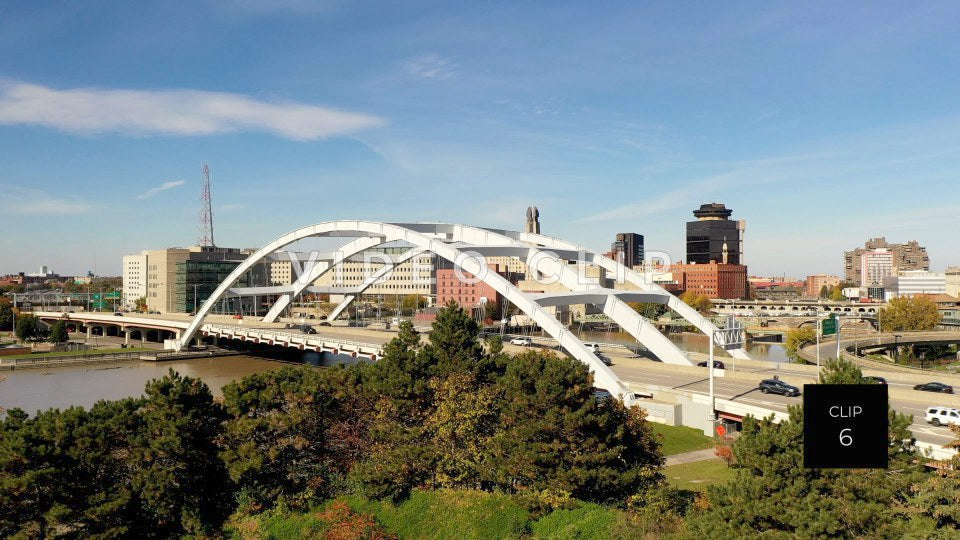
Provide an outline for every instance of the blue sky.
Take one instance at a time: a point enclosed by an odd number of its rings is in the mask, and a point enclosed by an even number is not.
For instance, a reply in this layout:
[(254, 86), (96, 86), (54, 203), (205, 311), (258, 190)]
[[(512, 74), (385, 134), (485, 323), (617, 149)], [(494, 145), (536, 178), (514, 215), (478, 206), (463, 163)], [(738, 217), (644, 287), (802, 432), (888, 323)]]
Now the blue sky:
[(202, 161), (211, 164), (217, 244), (254, 247), (306, 223), (344, 218), (458, 222), (520, 229), (527, 205), (540, 207), (543, 231), (605, 251), (616, 232), (644, 233), (648, 248), (684, 257), (684, 224), (702, 202), (722, 201), (747, 223), (745, 258), (752, 274), (841, 273), (843, 251), (881, 234), (893, 241), (918, 240), (928, 248), (935, 271), (960, 262), (960, 243), (956, 231), (960, 190), (960, 4), (950, 2), (740, 3), (361, 2), (236, 0), (217, 2), (5, 2), (0, 10), (0, 272), (35, 271), (43, 263), (62, 273), (119, 274), (121, 255), (142, 249), (196, 243)]

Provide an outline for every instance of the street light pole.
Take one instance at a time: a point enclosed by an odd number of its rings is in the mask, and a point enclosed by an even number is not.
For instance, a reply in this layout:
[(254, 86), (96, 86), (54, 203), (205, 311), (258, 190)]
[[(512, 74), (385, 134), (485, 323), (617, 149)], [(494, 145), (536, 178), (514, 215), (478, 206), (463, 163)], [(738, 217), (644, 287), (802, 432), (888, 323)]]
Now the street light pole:
[(708, 347), (709, 351), (708, 361), (709, 379), (710, 414), (709, 418), (712, 423), (716, 418), (716, 413), (714, 387), (714, 343), (716, 330), (714, 327), (710, 332), (710, 339)]
[(818, 311), (816, 315), (816, 326), (815, 330), (816, 342), (816, 360), (818, 375), (820, 370), (820, 334), (821, 330), (820, 325), (820, 312)]

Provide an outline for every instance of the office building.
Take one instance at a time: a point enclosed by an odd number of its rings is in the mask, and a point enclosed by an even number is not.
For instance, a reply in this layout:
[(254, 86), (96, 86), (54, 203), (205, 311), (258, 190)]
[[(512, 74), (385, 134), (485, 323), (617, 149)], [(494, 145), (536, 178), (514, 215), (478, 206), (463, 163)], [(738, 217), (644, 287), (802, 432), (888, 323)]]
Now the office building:
[(948, 267), (945, 273), (945, 294), (960, 299), (960, 266), (951, 266), (953, 267)]
[(740, 265), (744, 263), (743, 250), (743, 237), (745, 229), (745, 220), (730, 220), (733, 211), (726, 208), (724, 204), (715, 202), (701, 205), (699, 209), (692, 211), (697, 220), (687, 222), (686, 239), (686, 264), (701, 264), (718, 263)]
[[(199, 307), (231, 272), (255, 250), (249, 249), (226, 248), (207, 246), (193, 246), (186, 248), (170, 248), (158, 250), (146, 250), (138, 254), (124, 256), (123, 261), (124, 306), (130, 309), (134, 308), (136, 299), (146, 297), (147, 309), (163, 313), (192, 312), (195, 306)], [(270, 277), (270, 261), (263, 261), (241, 277), (236, 286), (268, 286)], [(260, 299), (251, 297), (240, 300), (233, 298), (224, 299), (218, 307), (218, 311), (229, 313), (253, 313), (259, 310)]]
[(901, 244), (887, 242), (884, 236), (868, 240), (862, 248), (858, 248), (844, 253), (844, 280), (860, 284), (866, 283), (862, 275), (863, 264), (861, 260), (864, 254), (879, 249), (885, 249), (892, 254), (892, 263), (893, 269), (890, 275), (904, 271), (921, 270), (930, 271), (930, 262), (926, 249), (919, 245), (917, 241), (911, 241)]
[(880, 286), (884, 283), (884, 279), (897, 273), (897, 268), (895, 264), (895, 254), (886, 248), (879, 248), (862, 252), (859, 257), (860, 267), (859, 275), (860, 279), (859, 284), (863, 287)]
[(636, 233), (618, 233), (615, 240), (611, 245), (611, 251), (606, 255), (629, 268), (642, 265), (644, 260), (644, 236)]
[(919, 294), (934, 295), (941, 295), (946, 293), (946, 277), (944, 273), (930, 272), (920, 270), (901, 272), (897, 275), (884, 277), (883, 283), (885, 296), (887, 300), (900, 297), (911, 297)]
[(122, 258), (122, 286), (123, 290), (122, 299), (122, 306), (126, 309), (131, 310), (135, 309), (137, 300), (141, 298), (146, 298), (148, 293), (147, 286), (147, 257), (145, 253), (126, 255)]
[(747, 276), (747, 267), (742, 265), (718, 263), (709, 263), (705, 264), (675, 264), (671, 266), (671, 272), (677, 292), (691, 292), (707, 296), (712, 299), (743, 299), (748, 297)]

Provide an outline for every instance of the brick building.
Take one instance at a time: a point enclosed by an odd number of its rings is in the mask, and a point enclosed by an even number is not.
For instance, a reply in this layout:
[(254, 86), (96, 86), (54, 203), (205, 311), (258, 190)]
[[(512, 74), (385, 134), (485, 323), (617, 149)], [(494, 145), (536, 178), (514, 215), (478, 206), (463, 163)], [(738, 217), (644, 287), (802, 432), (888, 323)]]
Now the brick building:
[(682, 292), (689, 291), (707, 296), (712, 299), (742, 299), (748, 297), (747, 278), (747, 267), (743, 265), (718, 263), (710, 263), (706, 264), (673, 264), (670, 269), (677, 291)]

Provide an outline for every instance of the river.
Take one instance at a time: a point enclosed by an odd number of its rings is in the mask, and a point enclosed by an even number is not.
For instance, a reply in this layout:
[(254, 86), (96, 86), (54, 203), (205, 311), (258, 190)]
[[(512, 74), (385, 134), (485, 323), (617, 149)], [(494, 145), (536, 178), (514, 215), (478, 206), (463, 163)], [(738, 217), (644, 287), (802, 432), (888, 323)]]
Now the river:
[[(220, 395), (223, 387), (230, 382), (251, 374), (281, 367), (288, 363), (260, 357), (238, 355), (234, 356), (163, 362), (137, 362), (73, 367), (29, 369), (0, 372), (0, 377), (6, 377), (6, 381), (0, 383), (0, 407), (7, 409), (20, 408), (31, 414), (46, 408), (64, 408), (76, 405), (88, 408), (101, 399), (111, 400), (141, 395), (147, 380), (162, 377), (170, 368), (182, 374), (202, 379), (216, 395)], [(778, 344), (751, 344), (747, 349), (755, 359), (787, 362), (782, 346)], [(707, 336), (695, 334), (673, 334), (669, 336), (682, 350), (707, 353)], [(629, 334), (613, 332), (583, 332), (581, 338), (587, 341), (632, 344), (636, 343)], [(313, 354), (303, 359), (310, 364), (329, 364), (328, 359)]]

